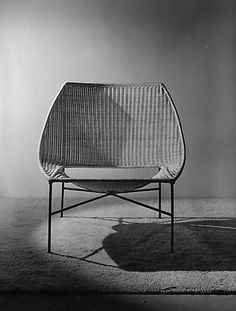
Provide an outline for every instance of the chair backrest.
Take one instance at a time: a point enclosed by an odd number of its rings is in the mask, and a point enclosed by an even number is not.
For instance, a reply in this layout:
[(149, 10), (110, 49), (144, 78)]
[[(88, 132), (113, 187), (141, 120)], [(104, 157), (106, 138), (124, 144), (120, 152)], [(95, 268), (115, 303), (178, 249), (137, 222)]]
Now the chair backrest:
[(93, 167), (147, 167), (165, 165), (176, 165), (181, 169), (185, 159), (185, 145), (180, 121), (175, 106), (164, 84), (130, 84), (122, 85), (75, 83), (66, 83), (61, 90), (54, 103), (48, 115), (42, 135), (39, 150), (39, 159), (42, 166), (47, 163), (69, 167), (82, 166)]

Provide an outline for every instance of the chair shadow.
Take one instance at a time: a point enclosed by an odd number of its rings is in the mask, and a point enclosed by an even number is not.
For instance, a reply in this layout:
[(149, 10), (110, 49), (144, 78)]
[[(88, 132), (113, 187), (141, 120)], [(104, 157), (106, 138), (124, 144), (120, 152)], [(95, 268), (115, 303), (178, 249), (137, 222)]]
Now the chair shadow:
[[(102, 246), (83, 257), (76, 256), (55, 252), (51, 253), (58, 256), (66, 257), (98, 265), (111, 267), (127, 271), (145, 272), (164, 271), (235, 271), (236, 267), (236, 218), (218, 219), (210, 219), (182, 218), (176, 219), (175, 228), (175, 247), (174, 254), (170, 254), (170, 224), (168, 218), (161, 222), (135, 223), (128, 217), (123, 218), (109, 217), (95, 217), (77, 217), (80, 218), (92, 218), (103, 221), (113, 221), (118, 223), (111, 227), (115, 232), (110, 234), (103, 239)], [(109, 256), (113, 260), (114, 264), (107, 264), (92, 258), (103, 249)], [(140, 220), (144, 217), (136, 217)], [(69, 218), (74, 216), (65, 216)], [(150, 217), (149, 221), (154, 218)]]
[(161, 224), (156, 222), (148, 223), (139, 223), (125, 224), (120, 221), (119, 224), (112, 227), (116, 232), (108, 235), (103, 241), (103, 247), (112, 260), (116, 263), (118, 267), (124, 270), (145, 272), (152, 271), (180, 270), (219, 271), (227, 270), (228, 271), (234, 271), (236, 267), (236, 219), (227, 219), (221, 220), (219, 219), (215, 220), (192, 221), (188, 221), (175, 224), (175, 250), (174, 254), (170, 254), (170, 224)]

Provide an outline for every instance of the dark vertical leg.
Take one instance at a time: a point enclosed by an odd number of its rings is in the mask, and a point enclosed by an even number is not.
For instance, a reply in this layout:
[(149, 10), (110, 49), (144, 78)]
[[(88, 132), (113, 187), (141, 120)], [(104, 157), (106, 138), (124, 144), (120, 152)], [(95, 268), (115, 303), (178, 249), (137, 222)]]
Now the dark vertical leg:
[(52, 214), (51, 216), (52, 208), (52, 182), (49, 181), (49, 202), (48, 219), (48, 253), (52, 252), (51, 251), (51, 220)]
[(161, 218), (161, 182), (159, 182), (159, 218)]
[(175, 184), (171, 183), (171, 253), (174, 253), (174, 185)]
[(61, 214), (60, 212), (61, 216), (62, 217), (63, 217), (63, 213), (64, 201), (64, 182), (62, 182), (62, 186), (61, 199)]

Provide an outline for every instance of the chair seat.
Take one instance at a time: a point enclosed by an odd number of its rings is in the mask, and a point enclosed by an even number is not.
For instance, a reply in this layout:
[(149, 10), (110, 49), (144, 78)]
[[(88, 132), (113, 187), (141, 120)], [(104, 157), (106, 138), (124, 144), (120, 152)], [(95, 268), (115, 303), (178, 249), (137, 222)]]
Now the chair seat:
[(82, 181), (74, 182), (75, 185), (81, 187), (85, 189), (103, 193), (112, 192), (120, 193), (128, 191), (131, 191), (135, 189), (143, 187), (149, 183), (148, 181), (137, 181), (121, 180), (117, 181), (111, 180), (99, 180), (97, 181)]
[[(81, 169), (85, 171), (80, 172), (81, 168), (78, 169), (79, 173), (75, 174), (73, 172), (74, 169), (65, 172), (64, 167), (57, 166), (54, 170), (50, 175), (50, 179), (64, 180), (69, 182), (71, 180), (72, 183), (77, 186), (85, 189), (103, 193), (110, 192), (120, 192), (120, 193), (137, 189), (145, 186), (151, 182), (168, 181), (174, 179), (176, 175), (179, 171), (179, 167), (173, 165), (171, 166), (162, 166), (159, 168), (138, 168), (136, 170), (136, 174), (134, 171), (127, 169), (120, 170), (120, 175), (118, 169), (111, 169), (113, 173), (110, 178), (108, 172), (110, 171), (105, 171), (101, 168), (96, 170), (101, 170), (99, 175), (93, 174), (96, 168), (90, 169), (88, 167), (86, 172), (83, 168)], [(144, 173), (144, 169), (146, 169), (146, 176)], [(142, 178), (139, 178), (140, 174), (142, 174)], [(114, 174), (115, 170), (119, 173)], [(139, 170), (141, 172), (138, 175)]]

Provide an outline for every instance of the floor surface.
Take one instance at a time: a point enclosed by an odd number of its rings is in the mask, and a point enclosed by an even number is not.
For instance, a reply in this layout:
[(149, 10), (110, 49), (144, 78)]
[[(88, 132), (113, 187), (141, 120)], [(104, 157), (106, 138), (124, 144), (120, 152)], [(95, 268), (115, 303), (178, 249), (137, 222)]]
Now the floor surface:
[[(29, 294), (22, 292), (14, 293), (1, 291), (0, 296), (0, 311), (16, 310), (34, 311), (48, 310), (52, 311), (69, 310), (102, 311), (131, 310), (144, 311), (165, 310), (184, 310), (200, 310), (228, 311), (235, 310), (236, 306), (236, 295), (229, 294), (222, 292), (217, 295), (207, 294), (209, 295), (173, 294), (164, 295), (162, 294), (95, 294), (67, 293), (63, 294), (55, 293), (42, 293), (38, 292)], [(32, 251), (33, 249), (37, 259), (42, 250), (44, 254), (46, 247), (46, 238), (47, 200), (41, 199), (2, 199), (0, 202), (2, 213), (0, 226), (1, 236), (1, 240), (9, 246), (10, 244), (13, 246), (10, 259), (14, 261), (14, 265), (19, 264), (18, 259), (18, 249), (27, 246), (29, 252), (25, 252), (25, 256), (32, 261)], [(206, 231), (208, 237), (217, 236), (219, 241), (223, 241), (227, 244), (227, 237), (231, 237), (235, 229), (234, 224), (231, 222), (235, 220), (235, 200), (203, 200), (181, 200), (176, 202), (176, 218), (181, 217), (183, 214), (188, 217), (194, 228), (198, 229), (197, 233), (201, 234), (202, 230)], [(120, 210), (117, 208), (116, 222), (121, 212), (124, 219), (131, 229), (138, 227), (138, 232), (144, 226), (150, 226), (147, 224), (143, 225), (143, 216), (142, 212), (135, 208), (130, 209), (120, 205)], [(104, 226), (104, 215), (109, 218), (109, 208), (107, 204), (103, 204), (94, 210), (94, 206), (85, 210), (77, 210), (80, 218), (75, 217), (75, 221), (82, 221), (81, 216), (89, 212), (90, 216), (96, 221), (99, 228), (99, 233), (106, 233), (106, 226)], [(34, 232), (42, 230), (44, 237), (39, 245), (35, 245)], [(56, 271), (53, 257), (50, 256), (50, 260), (47, 261), (48, 268), (54, 276)], [(197, 219), (201, 217), (208, 219), (213, 219), (213, 223), (193, 223), (192, 219)], [(54, 230), (63, 231), (64, 227), (60, 223), (60, 218), (54, 219)], [(119, 231), (124, 235), (118, 235), (116, 240), (112, 239), (111, 243), (127, 236), (128, 231)], [(24, 280), (22, 269), (15, 276), (18, 280)], [(131, 223), (129, 217), (138, 216), (142, 216), (139, 220), (135, 218), (135, 226)], [(60, 240), (57, 235), (54, 238), (54, 247), (59, 246)], [(1, 257), (0, 261), (8, 258), (4, 254), (4, 248), (1, 248)], [(9, 262), (5, 264), (5, 269), (11, 269)], [(219, 268), (222, 264), (219, 260), (215, 267)], [(71, 214), (67, 214), (65, 220), (68, 221)], [(231, 265), (231, 262), (225, 261), (224, 265)], [(88, 232), (84, 235), (85, 231), (82, 230), (84, 236), (89, 236)], [(158, 271), (148, 272), (149, 273), (158, 274)], [(105, 239), (104, 242), (110, 242), (110, 240)], [(41, 208), (40, 218), (38, 212)], [(114, 218), (110, 219), (112, 225)], [(190, 242), (188, 250), (192, 247)], [(69, 250), (71, 250), (70, 245), (67, 245)], [(16, 226), (18, 231), (14, 233)], [(0, 278), (0, 284), (4, 280)], [(89, 244), (87, 239), (85, 245)], [(67, 278), (72, 276), (66, 274)], [(203, 251), (207, 251), (207, 246)], [(94, 216), (100, 216), (95, 219)], [(188, 241), (192, 239), (187, 237)], [(131, 271), (132, 275), (136, 273)], [(80, 230), (85, 228), (79, 227)], [(66, 262), (70, 259), (65, 259)], [(28, 221), (30, 218), (30, 225)]]
[(230, 295), (158, 295), (78, 295), (9, 295), (0, 295), (0, 311), (18, 311), (22, 310), (27, 311), (43, 311), (47, 310), (54, 311), (73, 311), (77, 310), (86, 311), (118, 311), (122, 310), (149, 311), (156, 311), (160, 310), (167, 311), (200, 311), (204, 310), (221, 311), (231, 311), (235, 310), (236, 302), (236, 296)]

